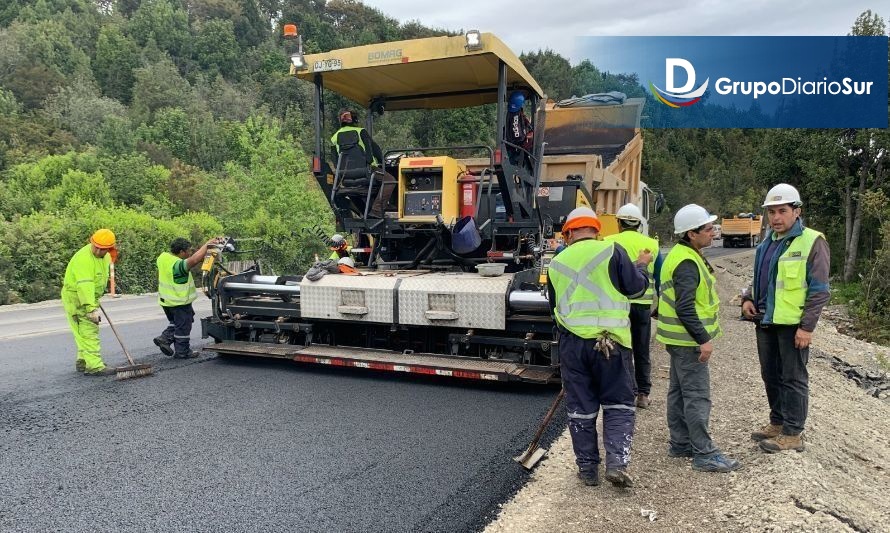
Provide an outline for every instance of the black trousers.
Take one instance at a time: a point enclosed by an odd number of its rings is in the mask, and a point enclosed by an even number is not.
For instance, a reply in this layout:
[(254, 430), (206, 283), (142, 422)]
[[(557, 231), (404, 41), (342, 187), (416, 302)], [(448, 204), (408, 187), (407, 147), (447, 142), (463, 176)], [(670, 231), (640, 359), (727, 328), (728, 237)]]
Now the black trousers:
[(757, 345), (762, 375), (770, 408), (770, 422), (775, 425), (783, 425), (783, 434), (796, 435), (804, 430), (808, 409), (808, 372), (807, 367), (809, 348), (801, 349), (795, 348), (794, 340), (798, 325), (782, 326), (773, 325), (765, 326), (757, 325), (756, 330)]
[(170, 307), (162, 306), (169, 323), (168, 327), (162, 332), (161, 337), (168, 341), (174, 345), (174, 355), (187, 355), (190, 351), (190, 338), (191, 330), (195, 315), (192, 304)]
[(651, 358), (650, 351), (651, 327), (650, 304), (631, 304), (629, 316), (632, 341), (633, 357), (635, 372), (635, 381), (638, 394), (650, 395), (651, 390)]

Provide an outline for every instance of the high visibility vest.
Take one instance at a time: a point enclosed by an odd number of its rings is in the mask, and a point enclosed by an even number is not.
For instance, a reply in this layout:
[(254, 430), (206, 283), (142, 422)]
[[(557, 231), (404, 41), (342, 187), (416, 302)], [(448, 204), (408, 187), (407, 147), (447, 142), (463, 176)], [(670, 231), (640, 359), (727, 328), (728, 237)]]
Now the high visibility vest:
[(182, 259), (168, 252), (164, 252), (157, 258), (158, 276), (158, 293), (159, 303), (161, 306), (170, 307), (190, 304), (197, 298), (197, 294), (192, 275), (189, 271), (187, 283), (175, 283), (173, 273), (173, 269), (177, 262)]
[(709, 270), (700, 254), (688, 246), (680, 244), (674, 246), (665, 259), (661, 271), (660, 299), (658, 309), (658, 322), (655, 339), (667, 345), (688, 346), (698, 346), (699, 344), (689, 333), (678, 317), (676, 309), (676, 294), (674, 287), (673, 275), (677, 265), (686, 260), (692, 260), (699, 269), (699, 283), (695, 293), (695, 307), (697, 315), (708, 334), (714, 339), (722, 334), (718, 319), (719, 307), (719, 300), (716, 289), (716, 280)]
[(629, 316), (630, 305), (627, 297), (615, 288), (609, 276), (609, 264), (614, 252), (614, 243), (592, 240), (584, 240), (571, 245), (554, 257), (549, 266), (548, 273), (555, 295), (555, 316), (558, 323), (576, 336), (587, 339), (597, 338), (607, 333), (620, 344), (628, 348), (632, 345)]
[[(366, 155), (371, 147), (366, 147), (362, 139), (361, 132), (366, 130), (364, 128), (353, 126), (342, 126), (331, 136), (331, 141), (339, 155), (340, 149), (338, 141), (338, 137), (341, 132), (353, 131), (357, 132), (358, 138), (358, 144)], [(376, 166), (380, 164), (379, 163), (371, 152), (372, 164)]]
[[(606, 236), (603, 240), (616, 242), (623, 247), (632, 261), (636, 261), (641, 251), (645, 249), (650, 251), (655, 256), (658, 254), (659, 244), (656, 239), (646, 236), (634, 230), (626, 230), (616, 234)], [(649, 280), (649, 284), (646, 291), (643, 296), (637, 299), (631, 299), (629, 303), (638, 304), (651, 305), (654, 298), (655, 290), (654, 276), (655, 266), (654, 260), (647, 265), (647, 276)]]
[(807, 295), (807, 260), (815, 243), (818, 238), (825, 238), (822, 233), (805, 227), (802, 234), (793, 239), (778, 259), (778, 266), (775, 284), (775, 293), (772, 323), (780, 325), (794, 325), (799, 324), (802, 318)]
[(76, 297), (79, 307), (86, 312), (90, 312), (98, 307), (97, 301), (104, 293), (108, 282), (111, 262), (110, 252), (102, 258), (97, 258), (92, 254), (92, 244), (88, 244), (73, 255), (66, 268), (62, 290), (64, 299), (67, 292), (69, 299)]

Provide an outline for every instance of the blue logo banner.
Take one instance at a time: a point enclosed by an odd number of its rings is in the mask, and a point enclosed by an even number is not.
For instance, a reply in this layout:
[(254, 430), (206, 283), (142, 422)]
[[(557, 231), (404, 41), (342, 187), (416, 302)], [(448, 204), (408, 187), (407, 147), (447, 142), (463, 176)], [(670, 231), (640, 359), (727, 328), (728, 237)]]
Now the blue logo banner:
[(616, 74), (634, 74), (648, 95), (641, 126), (652, 128), (888, 128), (888, 37), (583, 37), (578, 40), (578, 56), (587, 59), (601, 71)]

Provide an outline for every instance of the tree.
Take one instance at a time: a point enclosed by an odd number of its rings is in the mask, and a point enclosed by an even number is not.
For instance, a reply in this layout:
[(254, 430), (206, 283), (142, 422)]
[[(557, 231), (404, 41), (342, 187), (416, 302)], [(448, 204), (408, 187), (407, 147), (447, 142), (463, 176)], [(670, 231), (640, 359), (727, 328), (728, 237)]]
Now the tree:
[(93, 66), (93, 71), (104, 95), (118, 100), (125, 104), (130, 104), (132, 96), (132, 89), (135, 82), (134, 70), (140, 65), (140, 55), (138, 47), (133, 40), (123, 35), (117, 26), (106, 26), (101, 30), (97, 43), (96, 57)]
[(73, 133), (81, 140), (86, 143), (95, 144), (98, 132), (109, 117), (126, 117), (126, 108), (118, 101), (108, 98), (99, 96), (97, 87), (88, 80), (80, 79), (74, 83), (63, 87), (48, 99), (45, 106), (45, 113), (60, 125)]
[(204, 69), (213, 71), (214, 69), (224, 75), (230, 75), (234, 68), (240, 51), (235, 36), (234, 24), (229, 20), (213, 19), (199, 25), (193, 46), (193, 57)]
[(148, 43), (149, 39), (153, 39), (161, 50), (168, 52), (173, 57), (180, 57), (190, 38), (189, 34), (188, 13), (169, 0), (144, 0), (130, 19), (129, 26), (130, 33), (137, 43), (144, 46)]
[(547, 96), (556, 100), (571, 97), (574, 83), (572, 68), (566, 59), (551, 50), (547, 50), (521, 54), (520, 59), (532, 75), (538, 82)]
[(175, 66), (169, 59), (165, 58), (157, 62), (136, 70), (131, 111), (135, 119), (140, 122), (150, 121), (157, 110), (166, 107), (180, 107), (189, 105), (191, 101), (191, 87), (188, 82), (181, 77)]

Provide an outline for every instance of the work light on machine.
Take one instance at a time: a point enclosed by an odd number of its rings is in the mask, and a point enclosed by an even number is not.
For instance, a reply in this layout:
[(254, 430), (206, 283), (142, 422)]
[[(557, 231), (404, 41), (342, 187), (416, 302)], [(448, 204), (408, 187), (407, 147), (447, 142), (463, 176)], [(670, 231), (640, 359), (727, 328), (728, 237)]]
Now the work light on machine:
[(472, 51), (481, 50), (483, 47), (481, 39), (481, 34), (479, 30), (470, 30), (465, 34), (466, 40), (466, 47), (468, 51)]
[(293, 24), (285, 24), (283, 28), (283, 35), (286, 40), (296, 40), (297, 44), (297, 51), (289, 56), (293, 67), (292, 75), (296, 71), (303, 70), (307, 68), (303, 52), (302, 36), (298, 33), (297, 26)]
[(296, 70), (302, 70), (306, 68), (305, 58), (301, 52), (296, 52), (290, 56), (291, 63)]

